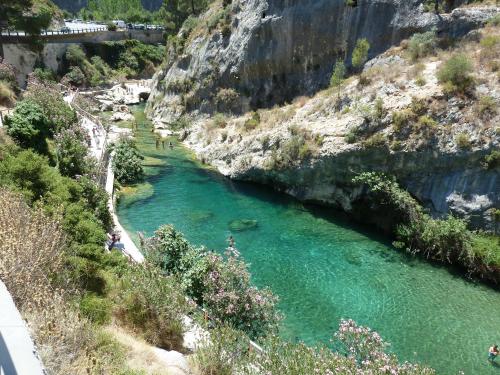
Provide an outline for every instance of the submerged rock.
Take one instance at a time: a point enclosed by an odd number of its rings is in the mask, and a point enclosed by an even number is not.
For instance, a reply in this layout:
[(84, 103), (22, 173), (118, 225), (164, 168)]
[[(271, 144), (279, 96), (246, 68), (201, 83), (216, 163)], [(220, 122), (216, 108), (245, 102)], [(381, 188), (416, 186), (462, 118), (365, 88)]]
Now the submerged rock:
[(237, 219), (231, 221), (228, 226), (231, 231), (237, 231), (239, 232), (257, 228), (258, 224), (258, 220), (248, 219)]

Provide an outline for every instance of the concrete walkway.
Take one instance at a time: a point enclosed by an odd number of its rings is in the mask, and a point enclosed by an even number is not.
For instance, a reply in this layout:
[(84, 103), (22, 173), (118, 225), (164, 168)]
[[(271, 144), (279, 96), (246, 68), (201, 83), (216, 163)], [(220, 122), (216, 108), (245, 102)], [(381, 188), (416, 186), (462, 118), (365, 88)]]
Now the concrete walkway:
[(34, 345), (26, 325), (15, 305), (13, 300), (4, 283), (0, 281), (0, 375), (41, 375), (45, 374), (41, 363), (36, 353)]

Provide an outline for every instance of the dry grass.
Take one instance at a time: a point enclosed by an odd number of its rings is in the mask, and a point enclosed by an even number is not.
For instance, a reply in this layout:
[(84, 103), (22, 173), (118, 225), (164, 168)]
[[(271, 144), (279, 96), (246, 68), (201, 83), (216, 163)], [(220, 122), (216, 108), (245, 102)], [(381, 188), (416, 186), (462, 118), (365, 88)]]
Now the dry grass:
[(15, 103), (16, 97), (16, 96), (9, 83), (0, 80), (0, 105), (2, 105), (7, 107), (11, 107)]
[(22, 315), (27, 321), (43, 363), (49, 374), (61, 375), (108, 374), (122, 373), (124, 369), (119, 346), (99, 333), (87, 320), (82, 318), (71, 302), (72, 296), (66, 287), (62, 248), (65, 244), (65, 236), (58, 221), (48, 217), (39, 209), (30, 209), (20, 195), (0, 188), (0, 277), (5, 283)]
[(114, 337), (119, 344), (124, 348), (127, 364), (131, 369), (140, 370), (145, 374), (150, 375), (167, 375), (170, 373), (165, 368), (165, 363), (161, 361), (153, 351), (153, 347), (142, 340), (132, 335), (120, 327), (115, 325), (104, 328), (106, 332)]

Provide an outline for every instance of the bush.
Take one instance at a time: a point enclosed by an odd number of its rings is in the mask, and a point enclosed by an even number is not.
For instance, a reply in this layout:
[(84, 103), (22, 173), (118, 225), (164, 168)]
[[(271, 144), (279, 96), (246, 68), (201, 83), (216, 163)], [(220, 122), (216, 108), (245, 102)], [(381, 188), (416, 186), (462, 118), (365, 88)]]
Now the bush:
[(118, 319), (142, 336), (151, 344), (169, 350), (181, 351), (183, 347), (183, 329), (182, 317), (190, 311), (180, 287), (173, 277), (164, 276), (159, 268), (148, 265), (135, 265), (127, 270), (120, 279), (119, 292), (115, 298), (116, 306), (116, 314)]
[(246, 131), (250, 131), (256, 128), (260, 123), (260, 116), (258, 112), (252, 112), (251, 117), (252, 118), (247, 119), (244, 124), (244, 127)]
[(363, 142), (363, 146), (366, 148), (378, 148), (385, 147), (386, 145), (386, 138), (384, 134), (382, 133), (376, 133), (367, 139)]
[(227, 326), (222, 326), (211, 331), (209, 337), (204, 338), (198, 347), (194, 356), (193, 360), (198, 374), (203, 375), (232, 375), (239, 372), (245, 366), (244, 362), (245, 354), (248, 350), (249, 342), (247, 338), (239, 331)]
[(412, 121), (414, 117), (413, 111), (406, 109), (404, 110), (398, 111), (394, 111), (392, 114), (392, 121), (393, 127), (395, 132), (399, 132), (410, 123), (411, 119)]
[(227, 121), (226, 117), (222, 114), (220, 113), (216, 113), (213, 118), (213, 122), (216, 128), (225, 128), (227, 125)]
[(0, 81), (0, 105), (8, 106), (8, 107), (12, 106), (15, 102), (16, 98), (16, 96), (9, 83), (5, 81), (1, 80)]
[(117, 29), (117, 25), (112, 22), (108, 22), (107, 21), (106, 26), (109, 31), (116, 31)]
[(29, 99), (18, 102), (12, 115), (5, 118), (5, 125), (7, 130), (7, 134), (13, 138), (21, 147), (34, 149), (41, 153), (48, 154), (46, 139), (51, 133), (50, 124), (42, 108), (36, 103)]
[[(338, 331), (334, 335), (334, 346), (339, 351), (333, 351), (325, 346), (313, 347), (307, 346), (303, 343), (293, 343), (274, 337), (264, 343), (263, 352), (251, 351), (248, 356), (242, 355), (241, 370), (234, 372), (249, 375), (255, 375), (262, 373), (273, 375), (286, 374), (378, 374), (385, 373), (415, 375), (430, 375), (435, 374), (434, 370), (417, 365), (406, 362), (399, 365), (397, 358), (394, 354), (385, 352), (388, 346), (382, 339), (379, 334), (365, 327), (359, 326), (352, 320), (341, 320)], [(258, 369), (253, 366), (248, 366), (247, 363), (259, 363)]]
[(418, 33), (413, 35), (410, 39), (408, 45), (408, 50), (410, 54), (411, 59), (415, 61), (420, 58), (427, 56), (433, 53), (437, 46), (437, 38), (436, 31), (432, 30), (424, 33)]
[(234, 328), (239, 329), (254, 337), (263, 336), (276, 329), (276, 325), (279, 317), (275, 309), (276, 298), (267, 289), (259, 290), (251, 285), (250, 276), (246, 264), (238, 259), (238, 252), (234, 249), (228, 249), (227, 256), (223, 257), (213, 252), (194, 248), (185, 240), (181, 233), (170, 226), (161, 226), (153, 237), (146, 241), (146, 250), (147, 258), (169, 274), (175, 275), (179, 279), (186, 293), (198, 303), (206, 308), (211, 318), (216, 322), (222, 324), (227, 324)]
[(468, 133), (459, 133), (455, 138), (455, 144), (456, 142), (458, 148), (463, 150), (467, 150), (471, 148), (472, 145), (471, 144), (470, 137)]
[(478, 106), (478, 110), (480, 117), (484, 118), (488, 118), (496, 115), (497, 113), (497, 104), (494, 98), (490, 96), (483, 96), (479, 98)]
[(78, 67), (82, 68), (87, 58), (85, 53), (84, 51), (79, 45), (75, 44), (70, 44), (67, 49), (66, 52), (65, 57), (69, 64), (73, 66), (78, 66)]
[(25, 93), (25, 97), (37, 104), (41, 107), (44, 114), (52, 125), (51, 128), (51, 135), (53, 135), (76, 124), (78, 119), (75, 111), (65, 102), (59, 89), (55, 86), (47, 82), (43, 84), (31, 84)]
[(58, 133), (55, 138), (57, 161), (57, 165), (60, 172), (63, 176), (74, 177), (90, 173), (92, 165), (91, 160), (88, 155), (88, 147), (86, 143), (90, 141), (87, 139), (88, 135), (84, 129), (77, 125), (76, 125), (68, 129), (65, 129)]
[(105, 324), (110, 322), (111, 318), (111, 306), (110, 301), (105, 298), (100, 297), (92, 293), (86, 293), (83, 297), (79, 302), (79, 308), (83, 316), (87, 318), (91, 321), (98, 324)]
[(71, 67), (68, 73), (63, 77), (62, 82), (65, 84), (69, 84), (77, 86), (81, 86), (85, 84), (86, 80), (86, 78), (83, 72), (79, 67), (75, 66)]
[(122, 138), (118, 143), (112, 146), (113, 155), (112, 162), (112, 166), (115, 176), (120, 183), (124, 184), (128, 184), (136, 182), (142, 179), (144, 175), (144, 171), (142, 165), (144, 158), (139, 152), (134, 141), (130, 139)]
[(500, 167), (500, 151), (498, 150), (493, 150), (490, 154), (485, 157), (485, 159), (484, 166), (488, 169), (494, 169)]
[(370, 48), (370, 45), (367, 39), (358, 39), (356, 43), (356, 45), (352, 54), (352, 64), (355, 69), (358, 69), (362, 67), (366, 61), (368, 57), (368, 52)]
[(37, 68), (33, 71), (33, 75), (38, 81), (43, 82), (55, 83), (56, 81), (56, 77), (53, 71), (49, 69)]
[(477, 261), (475, 260), (471, 244), (473, 236), (467, 229), (466, 221), (450, 216), (445, 219), (434, 219), (425, 213), (417, 201), (405, 190), (399, 187), (395, 180), (373, 172), (365, 172), (354, 178), (352, 182), (364, 184), (368, 187), (370, 196), (381, 205), (386, 212), (390, 212), (396, 218), (394, 230), (397, 239), (396, 246), (405, 249), (413, 254), (420, 254), (428, 258), (443, 262), (459, 263), (472, 272), (478, 272)]
[(466, 93), (474, 86), (474, 79), (470, 74), (473, 70), (473, 66), (471, 60), (464, 54), (456, 54), (446, 61), (439, 70), (437, 74), (438, 81), (443, 85), (446, 92), (451, 94), (456, 93)]
[(230, 88), (221, 88), (217, 93), (215, 98), (215, 102), (219, 111), (222, 112), (229, 112), (238, 110), (239, 106), (240, 97), (238, 93), (234, 89)]

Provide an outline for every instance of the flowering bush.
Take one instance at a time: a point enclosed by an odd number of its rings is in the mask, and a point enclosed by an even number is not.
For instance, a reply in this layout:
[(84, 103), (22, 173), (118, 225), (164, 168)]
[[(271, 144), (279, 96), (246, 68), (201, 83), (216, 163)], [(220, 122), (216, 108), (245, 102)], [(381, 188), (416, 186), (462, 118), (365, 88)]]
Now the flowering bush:
[(239, 254), (235, 248), (228, 249), (225, 256), (200, 248), (195, 248), (187, 242), (183, 235), (172, 227), (167, 225), (161, 227), (156, 231), (154, 236), (146, 241), (145, 251), (149, 260), (159, 266), (169, 274), (173, 274), (179, 279), (187, 294), (207, 310), (211, 318), (219, 324), (227, 324), (234, 328), (242, 330), (253, 338), (264, 336), (275, 330), (280, 317), (275, 308), (277, 298), (267, 289), (260, 290), (251, 285), (250, 274), (245, 263), (239, 259)]
[(340, 346), (340, 351), (336, 352), (324, 347), (311, 348), (302, 343), (297, 344), (286, 342), (276, 337), (272, 337), (266, 341), (263, 353), (252, 351), (249, 358), (243, 357), (241, 363), (256, 363), (259, 367), (241, 366), (241, 374), (250, 375), (264, 374), (269, 375), (279, 375), (283, 374), (292, 375), (316, 374), (327, 375), (370, 375), (374, 374), (417, 375), (431, 375), (435, 373), (432, 369), (408, 363), (399, 364), (395, 355), (384, 353), (387, 345), (378, 334), (365, 327), (359, 326), (353, 320), (342, 320), (338, 330), (334, 335), (336, 344)]

